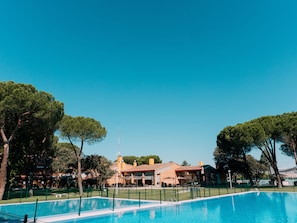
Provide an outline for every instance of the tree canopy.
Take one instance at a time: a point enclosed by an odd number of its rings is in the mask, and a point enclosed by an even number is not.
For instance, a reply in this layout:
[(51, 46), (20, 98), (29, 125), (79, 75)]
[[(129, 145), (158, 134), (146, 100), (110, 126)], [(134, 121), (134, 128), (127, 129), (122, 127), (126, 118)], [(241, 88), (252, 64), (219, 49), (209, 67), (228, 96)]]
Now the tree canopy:
[(191, 166), (190, 162), (189, 164), (185, 159), (181, 164), (181, 166)]
[[(223, 129), (217, 137), (217, 145), (220, 152), (225, 155), (223, 157), (217, 156), (216, 159), (221, 159), (224, 157), (226, 163), (230, 168), (238, 172), (242, 172), (250, 181), (251, 185), (253, 185), (253, 181), (249, 165), (247, 161), (247, 154), (251, 151), (252, 143), (252, 138), (250, 134), (249, 134), (251, 126), (249, 125), (239, 124), (235, 126), (229, 126)], [(222, 162), (222, 160), (219, 161)]]
[(114, 172), (110, 167), (112, 164), (112, 162), (105, 157), (103, 156), (98, 155), (94, 154), (96, 155), (89, 155), (82, 159), (82, 165), (85, 170), (91, 174), (93, 179), (95, 178), (97, 180), (97, 184), (101, 187), (104, 186), (108, 178), (109, 179), (114, 173)]
[[(54, 97), (48, 93), (36, 90), (32, 85), (24, 84), (20, 84), (11, 81), (7, 82), (0, 82), (0, 130), (3, 148), (0, 176), (0, 200), (3, 196), (7, 177), (7, 165), (9, 160), (19, 162), (22, 164), (10, 166), (9, 173), (17, 172), (21, 170), (13, 171), (12, 168), (19, 168), (25, 165), (24, 160), (33, 159), (43, 159), (52, 155), (52, 151), (51, 149), (54, 137), (54, 133), (58, 126), (59, 121), (61, 120), (64, 114), (64, 108), (63, 103), (56, 101)], [(11, 152), (12, 157), (8, 158)], [(27, 170), (31, 170), (28, 166)]]
[(228, 160), (233, 162), (240, 157), (244, 159), (246, 174), (250, 173), (250, 180), (252, 176), (250, 171), (250, 167), (245, 156), (253, 149), (259, 149), (266, 160), (273, 169), (279, 187), (281, 187), (282, 183), (278, 168), (276, 152), (277, 143), (283, 143), (282, 145), (283, 151), (288, 151), (292, 154), (296, 153), (296, 144), (294, 140), (297, 132), (297, 128), (296, 113), (286, 113), (282, 115), (260, 117), (244, 123), (226, 127), (217, 135), (217, 148), (215, 152), (216, 159), (222, 161), (223, 159)]
[(134, 161), (136, 161), (140, 158), (136, 156), (123, 156), (123, 159), (126, 164), (128, 164), (133, 165)]
[[(91, 144), (99, 142), (105, 138), (106, 134), (106, 129), (102, 126), (100, 122), (95, 120), (95, 119), (83, 117), (73, 117), (65, 115), (62, 120), (59, 128), (61, 137), (68, 139), (71, 145), (72, 145), (72, 149), (76, 157), (77, 161), (77, 166), (78, 184), (80, 195), (84, 194), (83, 193), (82, 180), (81, 173), (81, 161), (83, 150), (84, 143)], [(75, 146), (76, 142), (80, 144), (78, 152)]]
[(286, 113), (281, 116), (281, 122), (283, 125), (284, 129), (281, 140), (281, 149), (283, 153), (294, 158), (296, 166), (297, 166), (297, 155), (296, 151), (297, 141), (297, 113)]
[[(72, 151), (72, 145), (69, 143), (58, 143), (56, 147), (56, 150), (54, 154), (53, 160), (51, 165), (52, 167), (52, 171), (55, 173), (66, 173), (69, 168), (69, 167), (73, 167), (77, 168), (77, 162), (75, 154)], [(79, 150), (79, 149), (76, 145), (75, 147), (78, 152)]]
[(149, 164), (149, 159), (152, 158), (154, 159), (154, 163), (162, 163), (162, 161), (158, 155), (146, 155), (148, 156), (143, 156), (139, 157), (135, 156), (123, 156), (123, 161), (124, 159), (125, 163), (133, 165), (133, 162), (136, 161), (138, 165), (147, 164)]

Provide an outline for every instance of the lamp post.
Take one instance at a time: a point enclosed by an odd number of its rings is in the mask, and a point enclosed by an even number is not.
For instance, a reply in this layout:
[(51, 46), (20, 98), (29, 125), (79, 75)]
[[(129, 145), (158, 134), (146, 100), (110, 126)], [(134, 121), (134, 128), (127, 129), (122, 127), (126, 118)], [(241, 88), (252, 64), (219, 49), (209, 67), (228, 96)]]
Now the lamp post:
[(118, 195), (118, 173), (119, 175), (118, 169), (116, 169), (116, 195)]
[(232, 180), (231, 175), (231, 171), (230, 168), (228, 171), (228, 175), (230, 187), (231, 190), (232, 188)]

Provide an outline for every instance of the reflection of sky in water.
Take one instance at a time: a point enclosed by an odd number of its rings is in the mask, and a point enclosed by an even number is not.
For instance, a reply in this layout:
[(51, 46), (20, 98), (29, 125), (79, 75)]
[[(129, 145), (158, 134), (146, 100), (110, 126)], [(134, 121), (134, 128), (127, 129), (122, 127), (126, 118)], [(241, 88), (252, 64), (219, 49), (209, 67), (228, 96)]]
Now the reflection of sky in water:
[(150, 219), (153, 220), (155, 219), (155, 209), (151, 209), (153, 210), (150, 210)]
[(193, 202), (190, 202), (179, 205), (174, 205), (159, 207), (153, 209), (143, 210), (138, 209), (130, 212), (123, 213), (120, 215), (114, 215), (72, 220), (73, 221), (63, 221), (63, 223), (132, 223), (137, 222), (146, 223), (150, 223), (154, 222), (159, 223), (175, 223), (173, 222), (200, 223), (297, 223), (297, 210), (296, 206), (297, 200), (297, 193), (249, 193), (247, 194), (243, 194)]
[[(43, 202), (38, 202), (37, 207), (37, 217), (40, 217), (53, 215), (74, 213), (78, 213), (80, 200), (78, 199), (71, 200), (63, 200)], [(88, 211), (100, 210), (105, 209), (113, 209), (113, 200), (104, 198), (88, 198), (81, 200), (81, 212)], [(4, 205), (0, 205), (0, 212), (6, 212), (18, 215), (23, 217), (26, 213), (30, 219), (34, 217), (35, 207), (36, 203), (24, 203), (22, 204)], [(120, 208), (127, 207), (132, 205), (138, 207), (139, 205), (139, 201), (125, 200), (115, 200), (115, 206), (114, 204), (115, 209)], [(143, 204), (144, 202), (140, 202)]]

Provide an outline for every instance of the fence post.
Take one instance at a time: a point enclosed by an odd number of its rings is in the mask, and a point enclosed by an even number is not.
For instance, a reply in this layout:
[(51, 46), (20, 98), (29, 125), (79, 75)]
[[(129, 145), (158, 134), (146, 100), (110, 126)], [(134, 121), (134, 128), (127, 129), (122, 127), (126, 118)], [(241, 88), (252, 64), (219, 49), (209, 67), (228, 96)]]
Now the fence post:
[(38, 199), (37, 197), (35, 206), (34, 219), (34, 223), (36, 222), (37, 209), (38, 205)]
[(28, 219), (28, 215), (26, 214), (24, 217), (24, 221), (22, 222), (27, 223)]
[(81, 208), (81, 204), (82, 196), (80, 194), (79, 205), (79, 210), (78, 214), (80, 217)]
[(115, 205), (115, 192), (113, 195), (113, 206), (112, 211), (114, 211)]
[(175, 187), (174, 193), (174, 197), (177, 202), (177, 189)]
[(29, 193), (28, 187), (26, 187), (25, 197), (28, 197), (28, 193)]
[(22, 201), (23, 187), (22, 189), (21, 187), (20, 200), (20, 204)]
[(10, 199), (11, 187), (8, 189), (7, 198), (8, 201)]
[(141, 192), (139, 190), (139, 208), (140, 206), (140, 202)]
[(160, 205), (162, 202), (162, 191), (160, 189)]
[(48, 198), (48, 188), (46, 188), (46, 202)]

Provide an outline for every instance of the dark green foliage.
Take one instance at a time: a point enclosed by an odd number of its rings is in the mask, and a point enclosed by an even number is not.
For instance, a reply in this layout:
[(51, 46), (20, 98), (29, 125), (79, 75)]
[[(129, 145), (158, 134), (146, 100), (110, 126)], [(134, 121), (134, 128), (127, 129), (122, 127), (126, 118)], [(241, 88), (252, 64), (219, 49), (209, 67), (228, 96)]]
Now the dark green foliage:
[(162, 161), (158, 155), (146, 155), (148, 156), (143, 156), (139, 157), (135, 156), (123, 156), (123, 161), (124, 159), (125, 163), (133, 165), (134, 160), (136, 160), (137, 164), (140, 165), (145, 164), (149, 164), (149, 159), (152, 158), (154, 159), (154, 163), (162, 163)]
[[(244, 169), (244, 173), (249, 175), (251, 180), (252, 179), (254, 168), (262, 168), (263, 162), (256, 165), (247, 160), (247, 154), (253, 149), (259, 149), (262, 153), (262, 159), (273, 168), (279, 186), (280, 188), (282, 184), (277, 164), (276, 149), (278, 143), (282, 143), (280, 148), (286, 155), (294, 155), (297, 164), (296, 148), (297, 140), (297, 115), (294, 111), (293, 113), (286, 113), (282, 115), (270, 116), (261, 117), (244, 123), (226, 127), (221, 131), (217, 137), (217, 147), (214, 154), (217, 164), (223, 165), (228, 164), (230, 168), (232, 167), (234, 171), (240, 171)], [(240, 167), (241, 163), (241, 158), (245, 168)]]
[(103, 186), (104, 186), (106, 182), (114, 173), (110, 167), (112, 164), (112, 162), (103, 156), (95, 155), (89, 155), (91, 156), (86, 156), (86, 157), (82, 159), (82, 166), (85, 171), (90, 173), (91, 174), (93, 179), (96, 179), (98, 185), (102, 187)]
[(221, 166), (227, 165), (229, 169), (236, 173), (241, 173), (249, 179), (251, 184), (253, 184), (253, 181), (251, 172), (250, 167), (247, 161), (247, 153), (251, 152), (252, 142), (252, 136), (248, 133), (250, 133), (250, 126), (246, 124), (239, 124), (235, 126), (229, 126), (223, 129), (220, 133), (217, 138), (217, 142), (218, 148), (216, 149), (215, 158), (217, 163)]
[(281, 122), (283, 126), (284, 132), (283, 130), (281, 141), (281, 148), (280, 148), (284, 154), (294, 157), (296, 165), (297, 165), (297, 156), (296, 152), (297, 142), (297, 113), (295, 112), (291, 113), (286, 113), (283, 115), (282, 116)]
[[(28, 175), (34, 173), (36, 166), (41, 165), (45, 167), (49, 166), (50, 159), (53, 154), (52, 144), (53, 146), (54, 133), (58, 126), (58, 122), (62, 119), (64, 112), (63, 103), (55, 101), (54, 97), (47, 93), (36, 90), (32, 85), (13, 83), (15, 82), (0, 82), (0, 125), (2, 136), (2, 144), (7, 146), (3, 155), (1, 171), (0, 191), (5, 184), (6, 170), (10, 171), (6, 174), (10, 178), (22, 173)], [(8, 160), (8, 169), (5, 168), (6, 157)], [(9, 178), (8, 183), (12, 182), (14, 180)]]
[(94, 143), (99, 142), (105, 138), (106, 134), (106, 130), (103, 126), (102, 127), (100, 122), (95, 120), (91, 118), (79, 117), (73, 117), (65, 115), (63, 119), (59, 128), (60, 129), (61, 137), (67, 139), (71, 138), (74, 143), (76, 141), (81, 142), (85, 142), (89, 144), (93, 144)]
[[(56, 147), (56, 150), (54, 154), (52, 165), (52, 169), (54, 173), (66, 173), (70, 167), (72, 167), (77, 168), (77, 164), (75, 155), (72, 150), (72, 147), (70, 143), (58, 143)], [(79, 151), (79, 149), (80, 148), (76, 147), (77, 151)]]
[[(81, 172), (82, 168), (81, 163), (82, 156), (84, 143), (91, 144), (98, 142), (104, 139), (106, 135), (106, 129), (102, 126), (100, 122), (95, 120), (91, 118), (79, 117), (73, 117), (65, 115), (62, 120), (59, 127), (61, 137), (67, 139), (70, 143), (72, 147), (72, 151), (74, 152), (77, 162), (77, 167), (78, 185), (81, 196), (83, 193), (83, 188), (82, 183)], [(75, 142), (80, 144), (79, 150), (76, 149)]]
[(136, 156), (123, 156), (123, 159), (126, 164), (128, 164), (133, 165), (133, 162), (138, 160), (139, 158)]
[(191, 166), (190, 162), (189, 164), (185, 159), (181, 164), (181, 166)]

